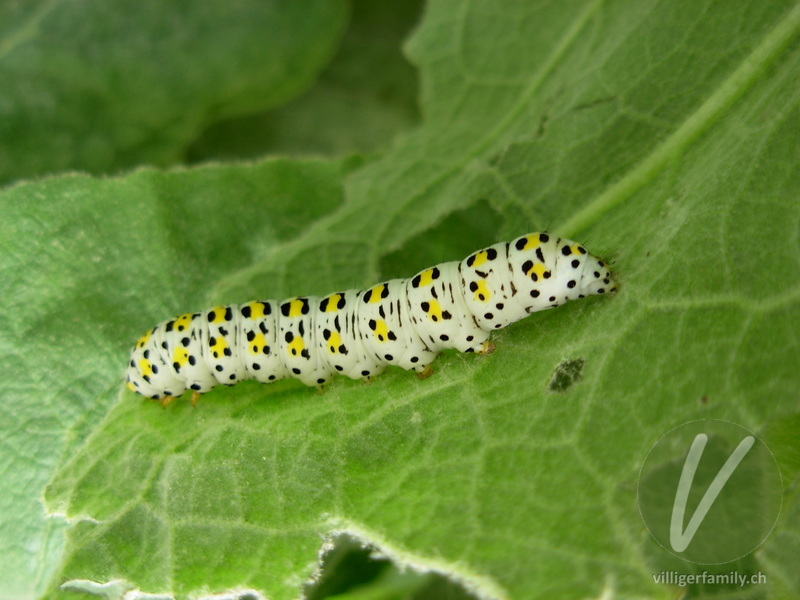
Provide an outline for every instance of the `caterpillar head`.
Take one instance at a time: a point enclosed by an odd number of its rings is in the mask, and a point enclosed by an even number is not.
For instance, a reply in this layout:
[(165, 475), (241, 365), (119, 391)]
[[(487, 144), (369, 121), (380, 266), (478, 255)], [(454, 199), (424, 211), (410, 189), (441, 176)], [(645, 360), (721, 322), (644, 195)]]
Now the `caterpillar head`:
[[(606, 262), (588, 252), (583, 245), (573, 240), (558, 237), (545, 232), (527, 234), (509, 244), (509, 263), (517, 301), (526, 314), (554, 307), (569, 301), (592, 295), (614, 293), (618, 287)], [(522, 317), (509, 314), (509, 321), (515, 321)]]
[(619, 286), (607, 263), (603, 260), (588, 254), (589, 258), (583, 267), (583, 272), (578, 286), (580, 293), (585, 296), (599, 294), (613, 294), (617, 292)]

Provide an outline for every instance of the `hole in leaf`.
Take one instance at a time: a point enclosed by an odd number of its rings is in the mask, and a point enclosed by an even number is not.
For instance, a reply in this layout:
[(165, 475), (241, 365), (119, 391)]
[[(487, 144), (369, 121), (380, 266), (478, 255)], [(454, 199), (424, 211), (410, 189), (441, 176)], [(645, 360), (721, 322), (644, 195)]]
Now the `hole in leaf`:
[[(211, 594), (206, 596), (198, 596), (198, 600), (265, 600), (265, 597), (259, 593), (251, 590), (235, 591)], [(174, 596), (159, 596), (147, 594), (131, 595), (132, 598), (140, 598), (146, 600), (173, 600)], [(128, 598), (127, 594), (123, 600)]]
[(341, 535), (334, 540), (332, 549), (324, 555), (319, 576), (305, 587), (304, 596), (308, 600), (320, 600), (341, 594), (352, 594), (354, 598), (402, 598), (406, 600), (420, 600), (434, 598), (441, 600), (477, 600), (476, 596), (467, 591), (464, 587), (441, 574), (432, 572), (422, 573), (409, 568), (402, 568), (387, 558), (376, 548), (362, 543), (348, 535)]
[(565, 392), (573, 385), (582, 379), (586, 360), (585, 358), (572, 359), (564, 360), (557, 365), (555, 369), (548, 385), (548, 389), (553, 392)]

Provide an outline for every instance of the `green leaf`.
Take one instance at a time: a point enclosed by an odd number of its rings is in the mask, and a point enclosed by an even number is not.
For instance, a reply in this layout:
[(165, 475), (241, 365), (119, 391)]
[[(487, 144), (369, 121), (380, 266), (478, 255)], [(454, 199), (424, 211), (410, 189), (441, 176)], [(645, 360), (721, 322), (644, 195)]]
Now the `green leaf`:
[(3, 36), (0, 51), (0, 182), (70, 169), (102, 173), (143, 164), (171, 165), (181, 160), (189, 143), (214, 121), (276, 106), (307, 88), (334, 52), (347, 18), (347, 5), (344, 0), (316, 0), (304, 3), (252, 0), (193, 2), (189, 0), (102, 1), (84, 0), (69, 2), (38, 0), (21, 3), (6, 3), (0, 9)]
[[(273, 599), (294, 598), (315, 572), (319, 551), (342, 532), (372, 545), (400, 564), (444, 573), (486, 598), (673, 597), (684, 589), (656, 584), (652, 575), (666, 569), (699, 570), (665, 552), (648, 534), (636, 506), (636, 481), (643, 460), (657, 439), (677, 425), (704, 417), (731, 420), (759, 434), (774, 453), (787, 489), (776, 530), (757, 552), (721, 570), (764, 571), (768, 582), (746, 588), (744, 594), (797, 597), (798, 506), (797, 318), (800, 311), (798, 228), (800, 9), (791, 2), (428, 3), (421, 26), (405, 47), (422, 75), (422, 125), (373, 162), (280, 159), (167, 173), (140, 171), (114, 179), (63, 177), (0, 191), (4, 286), (3, 327), (4, 460), (21, 494), (6, 507), (35, 524), (34, 510), (21, 508), (63, 459), (45, 494), (46, 508), (71, 519), (65, 547), (45, 598), (67, 598), (94, 582), (179, 597), (251, 588)], [(263, 387), (250, 381), (205, 395), (195, 409), (184, 399), (164, 410), (121, 389), (127, 348), (139, 333), (168, 316), (222, 302), (326, 292), (409, 275), (439, 261), (458, 259), (482, 245), (544, 227), (585, 241), (589, 250), (612, 257), (623, 288), (615, 298), (591, 298), (532, 316), (493, 336), (499, 349), (487, 358), (451, 353), (437, 359), (434, 376), (422, 381), (393, 369), (369, 384), (338, 378), (322, 395), (291, 380)], [(8, 538), (23, 548), (46, 535), (20, 524)], [(695, 597), (736, 592), (713, 586), (692, 586)], [(31, 554), (11, 554), (21, 569)]]
[(289, 104), (261, 113), (221, 121), (212, 126), (189, 148), (188, 155), (192, 162), (223, 159), (227, 160), (258, 157), (265, 154), (334, 155), (351, 152), (371, 152), (384, 149), (395, 135), (418, 123), (417, 86), (416, 72), (402, 55), (400, 44), (419, 17), (422, 0), (399, 0), (377, 3), (371, 0), (354, 0), (350, 24), (342, 39), (339, 51), (311, 89)]
[[(142, 171), (118, 180), (98, 180), (83, 176), (70, 176), (17, 186), (1, 193), (0, 252), (3, 257), (2, 395), (4, 410), (0, 411), (4, 489), (14, 491), (3, 496), (0, 514), (6, 558), (0, 564), (0, 597), (28, 597), (47, 580), (63, 547), (63, 523), (45, 520), (40, 502), (41, 491), (59, 461), (71, 458), (109, 409), (119, 392), (120, 364), (144, 318), (151, 322), (177, 305), (188, 305), (202, 297), (208, 282), (266, 256), (271, 248), (299, 235), (306, 223), (336, 209), (343, 201), (340, 187), (342, 175), (358, 161), (329, 162), (275, 160), (248, 167), (218, 167), (171, 174)], [(243, 201), (255, 197), (270, 199), (263, 204)], [(302, 205), (288, 203), (285, 198), (302, 198)], [(231, 207), (230, 196), (244, 200)]]

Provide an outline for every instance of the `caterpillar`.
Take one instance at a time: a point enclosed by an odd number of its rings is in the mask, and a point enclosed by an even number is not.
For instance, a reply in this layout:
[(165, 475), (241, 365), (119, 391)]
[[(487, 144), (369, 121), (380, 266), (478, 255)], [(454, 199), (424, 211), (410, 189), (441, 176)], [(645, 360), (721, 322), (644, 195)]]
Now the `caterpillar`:
[(156, 325), (134, 344), (126, 375), (128, 389), (166, 405), (188, 390), (194, 391), (192, 402), (219, 384), (232, 385), (247, 378), (266, 383), (293, 376), (308, 386), (322, 386), (337, 374), (366, 380), (381, 373), (388, 364), (398, 366), (424, 377), (432, 372), (430, 365), (443, 348), (486, 354), (494, 349), (489, 333), (507, 326), (533, 313), (590, 295), (612, 293), (618, 289), (606, 261), (590, 254), (580, 243), (539, 231), (474, 252), (462, 261), (447, 262), (422, 271), (408, 279), (391, 279), (365, 290), (343, 290), (324, 297), (295, 297), (280, 301), (252, 301), (241, 305), (217, 306), (203, 312), (187, 313)]

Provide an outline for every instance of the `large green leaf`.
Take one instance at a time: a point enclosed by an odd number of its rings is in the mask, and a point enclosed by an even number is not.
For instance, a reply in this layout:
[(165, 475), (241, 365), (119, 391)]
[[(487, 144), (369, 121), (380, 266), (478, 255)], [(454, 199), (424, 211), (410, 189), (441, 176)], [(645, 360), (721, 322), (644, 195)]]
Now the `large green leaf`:
[(78, 0), (72, 1), (30, 0), (0, 3), (0, 183), (73, 168), (101, 174), (144, 163), (168, 165), (181, 160), (189, 143), (214, 120), (277, 106), (305, 89), (332, 55), (347, 20), (346, 0), (315, 0), (301, 3), (270, 0), (203, 1), (181, 0)]
[(416, 124), (418, 120), (416, 72), (402, 54), (400, 44), (418, 19), (422, 4), (421, 0), (398, 0), (378, 2), (371, 0), (353, 0), (350, 24), (342, 39), (339, 51), (311, 89), (290, 103), (279, 108), (215, 123), (189, 148), (188, 155), (192, 163), (216, 158), (226, 160), (257, 157), (266, 153), (273, 154), (316, 155), (375, 151), (388, 147), (394, 135)]
[[(423, 124), (375, 162), (270, 160), (244, 166), (216, 166), (176, 173), (138, 172), (109, 181), (67, 176), (2, 192), (4, 276), (4, 445), (9, 473), (22, 497), (31, 499), (60, 452), (64, 462), (46, 492), (46, 506), (73, 523), (47, 598), (75, 597), (63, 591), (116, 580), (144, 592), (181, 596), (252, 588), (271, 598), (294, 598), (313, 572), (326, 538), (344, 531), (402, 563), (444, 572), (485, 596), (518, 598), (611, 596), (672, 597), (679, 590), (654, 583), (653, 572), (695, 569), (663, 551), (648, 534), (636, 508), (636, 475), (651, 445), (673, 426), (698, 418), (726, 418), (759, 433), (777, 457), (787, 492), (778, 526), (760, 551), (732, 565), (743, 572), (765, 571), (768, 583), (744, 590), (750, 595), (798, 596), (798, 383), (798, 234), (800, 9), (790, 2), (478, 3), (432, 1), (407, 49), (423, 77)], [(405, 275), (494, 241), (544, 227), (584, 239), (592, 251), (613, 257), (623, 288), (616, 298), (592, 298), (533, 316), (494, 336), (499, 350), (485, 358), (450, 353), (436, 361), (436, 374), (423, 382), (394, 369), (369, 384), (339, 379), (321, 395), (293, 381), (264, 386), (249, 382), (210, 393), (194, 409), (184, 400), (164, 410), (121, 389), (121, 375), (129, 342), (161, 318), (214, 303), (330, 291)], [(695, 586), (696, 596), (729, 591)]]

